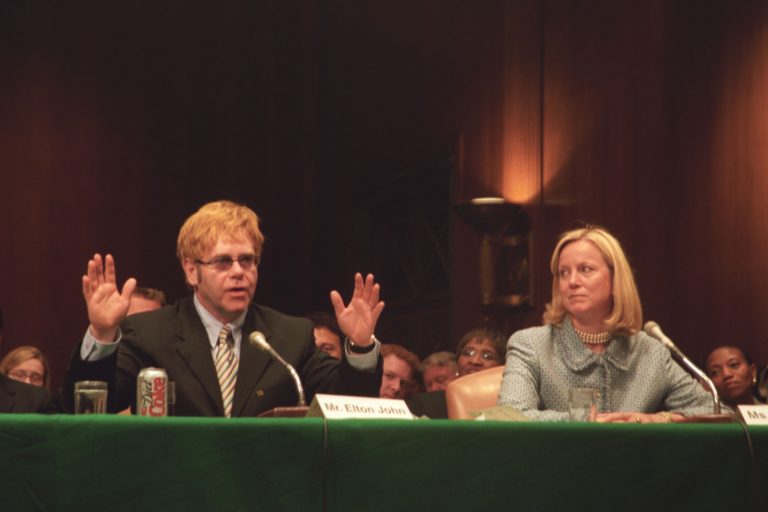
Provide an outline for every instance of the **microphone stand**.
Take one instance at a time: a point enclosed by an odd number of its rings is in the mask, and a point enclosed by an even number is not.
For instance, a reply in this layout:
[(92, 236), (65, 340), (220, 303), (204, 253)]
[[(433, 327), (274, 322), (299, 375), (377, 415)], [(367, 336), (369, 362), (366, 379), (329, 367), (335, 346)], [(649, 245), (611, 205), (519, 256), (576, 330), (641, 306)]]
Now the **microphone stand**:
[(283, 359), (266, 340), (263, 334), (259, 331), (255, 331), (249, 336), (248, 340), (255, 346), (262, 351), (268, 354), (286, 368), (294, 381), (295, 386), (298, 396), (297, 407), (306, 407), (306, 400), (304, 390), (299, 375), (293, 366)]
[(649, 335), (655, 338), (667, 347), (673, 355), (677, 357), (686, 368), (707, 384), (713, 398), (714, 414), (721, 414), (721, 407), (718, 392), (715, 385), (708, 376), (691, 361), (684, 354), (667, 336), (665, 336), (656, 322), (650, 321), (644, 325), (644, 331)]

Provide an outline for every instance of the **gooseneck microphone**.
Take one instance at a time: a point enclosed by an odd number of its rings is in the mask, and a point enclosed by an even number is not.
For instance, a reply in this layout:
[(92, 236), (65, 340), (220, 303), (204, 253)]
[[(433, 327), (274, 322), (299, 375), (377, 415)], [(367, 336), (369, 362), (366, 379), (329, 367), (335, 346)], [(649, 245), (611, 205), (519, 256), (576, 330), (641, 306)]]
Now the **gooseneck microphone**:
[(714, 414), (720, 414), (721, 410), (718, 392), (714, 384), (708, 376), (683, 354), (681, 350), (663, 333), (659, 325), (653, 321), (648, 321), (644, 327), (644, 332), (659, 341), (669, 349), (671, 353), (679, 359), (685, 367), (706, 383), (712, 395), (714, 404)]
[(249, 335), (248, 339), (250, 343), (260, 350), (266, 353), (285, 367), (293, 378), (299, 399), (297, 405), (302, 407), (306, 406), (306, 401), (302, 383), (299, 376), (294, 367), (284, 360), (273, 348), (266, 340), (263, 334), (259, 331), (254, 331)]

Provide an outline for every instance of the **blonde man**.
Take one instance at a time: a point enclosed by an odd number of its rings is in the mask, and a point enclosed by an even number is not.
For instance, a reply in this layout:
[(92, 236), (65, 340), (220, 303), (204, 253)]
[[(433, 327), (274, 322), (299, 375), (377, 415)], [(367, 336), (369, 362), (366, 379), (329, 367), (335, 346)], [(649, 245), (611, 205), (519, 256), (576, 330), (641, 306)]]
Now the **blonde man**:
[(298, 396), (287, 370), (248, 342), (250, 333), (260, 331), (277, 352), (299, 372), (309, 400), (317, 392), (349, 393), (376, 396), (379, 382), (378, 345), (373, 333), (384, 303), (379, 300), (379, 287), (371, 276), (356, 275), (353, 297), (346, 306), (336, 290), (330, 295), (340, 328), (347, 337), (341, 362), (315, 348), (312, 325), (307, 319), (291, 317), (252, 302), (256, 287), (264, 237), (259, 228), (259, 218), (250, 208), (228, 201), (217, 201), (205, 205), (188, 218), (180, 230), (177, 242), (177, 253), (186, 281), (194, 293), (171, 307), (125, 318), (137, 280), (131, 278), (118, 290), (114, 258), (97, 254), (89, 261), (83, 280), (83, 292), (90, 322), (77, 356), (73, 358), (68, 374), (68, 385), (83, 379), (107, 380), (110, 385), (110, 410), (118, 411), (130, 405), (135, 408), (136, 376), (142, 368), (151, 366), (164, 368), (176, 387), (176, 415), (203, 416), (254, 416), (278, 406), (296, 405)]

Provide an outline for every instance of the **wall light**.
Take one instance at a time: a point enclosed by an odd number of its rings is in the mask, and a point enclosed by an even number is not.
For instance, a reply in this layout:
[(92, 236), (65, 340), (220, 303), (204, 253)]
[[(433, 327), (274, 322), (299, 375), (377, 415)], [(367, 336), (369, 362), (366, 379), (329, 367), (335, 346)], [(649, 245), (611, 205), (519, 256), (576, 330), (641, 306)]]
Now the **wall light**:
[(532, 305), (532, 274), (530, 270), (531, 230), (530, 219), (521, 206), (499, 197), (482, 197), (460, 202), (454, 203), (453, 208), (456, 214), (475, 229), (481, 237), (480, 252), (480, 268), (481, 308), (488, 315), (501, 307), (514, 308)]

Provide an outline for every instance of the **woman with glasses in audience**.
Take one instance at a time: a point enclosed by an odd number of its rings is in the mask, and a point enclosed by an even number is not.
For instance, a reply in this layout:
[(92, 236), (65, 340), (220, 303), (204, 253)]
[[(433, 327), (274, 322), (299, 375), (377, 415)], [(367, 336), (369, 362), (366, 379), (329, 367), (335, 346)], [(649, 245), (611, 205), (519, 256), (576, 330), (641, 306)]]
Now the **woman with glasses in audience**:
[(673, 361), (667, 348), (641, 331), (642, 309), (632, 272), (619, 242), (602, 227), (590, 226), (563, 233), (551, 257), (552, 299), (546, 308), (543, 326), (518, 331), (509, 339), (506, 365), (499, 397), (499, 405), (511, 405), (532, 419), (544, 421), (563, 421), (569, 418), (569, 390), (575, 388), (592, 388), (598, 391), (596, 420), (602, 422), (628, 422), (645, 423), (674, 421), (686, 415), (711, 414), (713, 410), (711, 396), (689, 375)]
[(505, 351), (505, 342), (504, 335), (493, 329), (483, 327), (470, 330), (461, 338), (457, 346), (456, 354), (458, 367), (458, 375), (462, 376), (489, 368), (502, 365), (504, 360), (503, 355)]
[(757, 367), (746, 352), (739, 348), (731, 346), (722, 346), (713, 350), (706, 359), (705, 366), (707, 373), (717, 388), (721, 402), (734, 409), (739, 405), (761, 404), (756, 395), (757, 375)]
[(40, 350), (32, 346), (21, 346), (11, 351), (4, 357), (0, 363), (0, 373), (5, 375), (14, 380), (49, 389), (49, 365), (47, 359)]
[(36, 348), (27, 346), (17, 348), (6, 355), (0, 363), (0, 413), (51, 413), (60, 411), (59, 406), (51, 401), (48, 390), (49, 382), (48, 362), (44, 355)]

